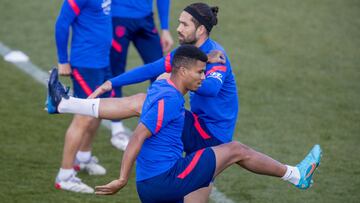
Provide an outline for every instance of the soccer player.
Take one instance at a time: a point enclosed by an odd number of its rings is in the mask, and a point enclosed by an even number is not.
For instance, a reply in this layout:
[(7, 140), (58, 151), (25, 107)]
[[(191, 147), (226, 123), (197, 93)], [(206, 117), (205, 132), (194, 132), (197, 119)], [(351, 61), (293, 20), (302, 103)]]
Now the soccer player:
[[(193, 44), (206, 53), (215, 50), (221, 50), (225, 55), (226, 61), (225, 65), (220, 63), (206, 64), (205, 75), (205, 79), (200, 88), (190, 93), (190, 101), (191, 111), (185, 111), (185, 121), (182, 135), (182, 139), (184, 146), (184, 151), (189, 154), (203, 148), (207, 147), (216, 146), (225, 143), (231, 142), (237, 116), (238, 106), (237, 90), (230, 62), (223, 48), (216, 42), (208, 37), (212, 29), (217, 23), (218, 7), (210, 7), (206, 4), (202, 3), (195, 3), (186, 7), (180, 15), (178, 30), (180, 44)], [(101, 118), (112, 119), (126, 118), (140, 115), (143, 102), (145, 98), (145, 94), (139, 94), (132, 96), (119, 99), (110, 98), (81, 100), (71, 97), (63, 99), (59, 98), (58, 105), (55, 109), (61, 113), (77, 113)], [(108, 81), (98, 88), (90, 97), (93, 98), (105, 92), (109, 91), (114, 87), (131, 84), (143, 81), (166, 72), (170, 72), (172, 68), (173, 52), (164, 58), (150, 64), (134, 69)], [(206, 202), (209, 196), (211, 189), (211, 184), (208, 188), (203, 188), (186, 196), (186, 201), (201, 202)]]
[[(195, 3), (186, 7), (179, 17), (179, 25), (177, 29), (180, 43), (183, 44), (193, 44), (209, 55), (210, 51), (219, 50), (224, 54), (226, 60), (225, 64), (221, 63), (206, 63), (206, 77), (199, 89), (190, 93), (190, 101), (191, 111), (186, 111), (185, 116), (185, 124), (182, 139), (184, 143), (184, 149), (186, 153), (191, 153), (197, 150), (205, 147), (214, 146), (231, 141), (236, 122), (238, 110), (238, 101), (236, 84), (229, 59), (227, 58), (225, 50), (216, 42), (209, 38), (212, 29), (217, 23), (217, 17), (218, 7), (211, 7), (203, 3)], [(81, 100), (75, 98), (63, 99), (56, 108), (56, 112), (63, 113), (75, 113), (107, 119), (122, 119), (140, 115), (145, 95), (143, 94), (137, 94), (129, 97)], [(160, 75), (165, 72), (171, 72), (172, 67), (171, 64), (174, 52), (172, 52), (165, 57), (159, 60), (124, 73), (106, 82), (96, 90), (89, 98), (93, 98), (116, 87), (141, 82)], [(186, 199), (191, 199), (195, 198), (194, 201), (207, 201), (211, 190), (211, 184), (209, 188), (188, 195)]]
[[(131, 41), (134, 45), (145, 64), (153, 62), (163, 57), (163, 52), (169, 52), (173, 44), (173, 40), (169, 31), (169, 16), (170, 0), (156, 0), (159, 19), (161, 27), (161, 35), (160, 37), (155, 25), (153, 15), (153, 0), (112, 0), (111, 7), (113, 38), (110, 54), (110, 64), (113, 76), (121, 75), (125, 70), (128, 48)], [(119, 149), (124, 150), (129, 140), (128, 136), (121, 121), (112, 121), (112, 136), (111, 141), (112, 145)], [(121, 97), (122, 95), (121, 87), (114, 88), (116, 97)], [(154, 78), (151, 79), (153, 82)]]
[[(109, 54), (111, 43), (111, 33), (110, 0), (65, 0), (63, 4), (56, 23), (55, 30), (55, 34), (58, 58), (58, 67), (60, 75), (67, 76), (71, 76), (74, 89), (74, 96), (78, 98), (86, 98), (100, 85), (110, 77), (111, 73), (109, 67)], [(97, 158), (91, 155), (91, 146), (92, 140), (100, 123), (100, 119), (79, 115), (75, 115), (66, 133), (61, 166), (56, 178), (55, 188), (59, 189), (68, 190), (74, 192), (89, 193), (93, 193), (94, 190), (77, 178), (74, 169), (87, 171), (91, 175), (104, 175), (106, 172), (105, 168), (98, 164)], [(69, 59), (67, 50), (70, 26), (72, 29), (71, 54)], [(103, 97), (107, 97), (106, 93)]]
[[(137, 191), (142, 202), (183, 202), (186, 195), (201, 188), (208, 186), (215, 177), (228, 167), (235, 163), (252, 172), (281, 178), (301, 189), (308, 189), (313, 182), (312, 177), (320, 162), (322, 152), (319, 145), (315, 145), (307, 156), (296, 167), (285, 165), (263, 154), (256, 151), (245, 145), (235, 141), (213, 147), (206, 147), (182, 157), (184, 146), (182, 140), (182, 133), (185, 120), (184, 95), (189, 91), (195, 91), (202, 86), (202, 82), (205, 78), (205, 66), (207, 59), (206, 55), (198, 48), (192, 45), (183, 45), (176, 50), (172, 62), (172, 73), (169, 79), (157, 80), (149, 89), (143, 107), (141, 117), (128, 146), (125, 151), (121, 164), (120, 177), (106, 185), (96, 187), (96, 194), (101, 195), (115, 194), (127, 184), (132, 167), (136, 159), (136, 175)], [(65, 90), (58, 81), (56, 68), (50, 74), (49, 86), (51, 101), (56, 105), (60, 99), (67, 97)]]

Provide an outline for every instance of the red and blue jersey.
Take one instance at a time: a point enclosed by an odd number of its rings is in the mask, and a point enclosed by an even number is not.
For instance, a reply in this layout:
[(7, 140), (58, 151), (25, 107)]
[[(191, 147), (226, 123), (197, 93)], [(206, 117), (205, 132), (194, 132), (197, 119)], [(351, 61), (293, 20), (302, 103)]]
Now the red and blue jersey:
[[(190, 92), (190, 101), (191, 111), (204, 121), (211, 134), (224, 143), (231, 142), (235, 126), (238, 112), (238, 102), (237, 89), (235, 80), (230, 62), (223, 48), (216, 42), (208, 38), (203, 44), (200, 49), (206, 53), (209, 53), (214, 50), (220, 50), (226, 55), (226, 64), (221, 64), (215, 63), (206, 65), (206, 77), (201, 86), (196, 92)], [(110, 80), (112, 83), (113, 87), (117, 87), (141, 82), (159, 75), (165, 72), (171, 72), (171, 62), (175, 51), (172, 51), (171, 53), (159, 60), (131, 70)]]
[[(114, 17), (129, 18), (142, 18), (152, 14), (153, 10), (153, 0), (112, 0), (112, 16)], [(157, 6), (161, 28), (162, 29), (168, 29), (169, 25), (169, 12), (170, 0), (157, 0)]]
[(166, 171), (172, 167), (178, 159), (182, 157), (183, 147), (181, 136), (184, 123), (185, 110), (184, 105), (185, 101), (182, 94), (178, 91), (173, 83), (169, 79), (155, 81), (148, 90), (146, 99), (143, 105), (140, 122), (145, 125), (152, 134), (149, 138), (146, 139), (137, 158), (136, 171), (136, 180), (139, 181), (153, 177)]
[(226, 64), (221, 64), (217, 63), (207, 64), (205, 72), (206, 78), (202, 83), (201, 87), (195, 92), (190, 92), (190, 103), (191, 111), (194, 113), (205, 122), (207, 128), (211, 133), (214, 136), (224, 143), (231, 142), (236, 122), (238, 111), (238, 102), (236, 82), (231, 67), (230, 61), (226, 55), (223, 47), (214, 41), (209, 39), (199, 48), (206, 53), (209, 53), (214, 50), (220, 50), (225, 54), (226, 60)]
[[(79, 67), (96, 68), (102, 68), (109, 65), (109, 55), (112, 38), (112, 32), (110, 12), (111, 0), (65, 0), (63, 4), (56, 23), (55, 30), (55, 35), (57, 48), (58, 60), (59, 63), (69, 63), (73, 66)], [(69, 59), (67, 50), (70, 26), (72, 29), (71, 54)]]

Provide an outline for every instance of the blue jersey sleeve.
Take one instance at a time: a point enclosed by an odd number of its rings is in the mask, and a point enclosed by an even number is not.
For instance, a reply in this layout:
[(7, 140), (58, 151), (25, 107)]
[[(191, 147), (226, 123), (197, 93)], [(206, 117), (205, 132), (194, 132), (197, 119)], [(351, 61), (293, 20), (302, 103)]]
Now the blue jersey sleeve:
[(110, 79), (113, 88), (142, 82), (158, 76), (166, 72), (170, 73), (172, 69), (171, 65), (172, 55), (173, 55), (175, 51), (170, 52), (167, 56), (160, 59), (156, 61), (133, 69), (117, 76), (111, 79)]
[(150, 108), (143, 112), (140, 118), (140, 122), (144, 124), (148, 129), (154, 136), (156, 134), (170, 122), (178, 116), (179, 112), (179, 111), (176, 110), (179, 109), (178, 105), (178, 101), (172, 98), (166, 98), (166, 97), (159, 100), (153, 104)]
[(169, 16), (170, 4), (170, 0), (157, 0), (157, 7), (162, 31), (163, 30), (168, 30), (169, 28)]
[(87, 0), (65, 0), (63, 4), (55, 25), (55, 39), (57, 48), (58, 62), (61, 63), (68, 63), (68, 55), (67, 50), (69, 34), (69, 30), (72, 23), (79, 14), (86, 3)]
[(215, 64), (207, 64), (207, 66), (210, 66), (206, 72), (206, 77), (201, 86), (197, 91), (194, 91), (201, 96), (216, 97), (221, 88), (224, 80), (228, 71), (229, 71), (225, 65), (217, 63), (213, 63)]

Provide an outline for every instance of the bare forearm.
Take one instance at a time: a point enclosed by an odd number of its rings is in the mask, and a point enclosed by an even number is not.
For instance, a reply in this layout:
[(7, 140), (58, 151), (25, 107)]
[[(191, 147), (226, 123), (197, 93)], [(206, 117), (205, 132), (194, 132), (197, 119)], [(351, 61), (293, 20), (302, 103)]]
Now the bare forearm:
[(137, 157), (140, 151), (145, 139), (151, 135), (151, 132), (141, 123), (139, 123), (132, 136), (123, 156), (121, 167), (119, 180), (128, 182), (127, 181), (128, 179), (132, 168)]
[(130, 173), (135, 161), (137, 156), (140, 151), (142, 145), (144, 141), (144, 140), (139, 139), (138, 137), (132, 136), (128, 145), (124, 153), (122, 161), (119, 179), (127, 181), (129, 177)]

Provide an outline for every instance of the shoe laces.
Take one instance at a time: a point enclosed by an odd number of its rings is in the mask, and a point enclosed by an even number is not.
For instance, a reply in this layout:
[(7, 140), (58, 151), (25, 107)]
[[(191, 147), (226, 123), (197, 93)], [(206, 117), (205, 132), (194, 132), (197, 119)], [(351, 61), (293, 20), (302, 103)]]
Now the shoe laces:
[(308, 165), (313, 162), (313, 152), (311, 151), (305, 158), (305, 159), (301, 161), (298, 165), (299, 168), (303, 168)]
[(59, 81), (56, 85), (56, 91), (58, 91), (61, 95), (63, 97), (68, 98), (68, 93), (70, 89), (69, 87), (67, 88), (65, 88)]
[(75, 176), (77, 175), (73, 174), (69, 179), (69, 181), (77, 183), (82, 183), (81, 179)]

